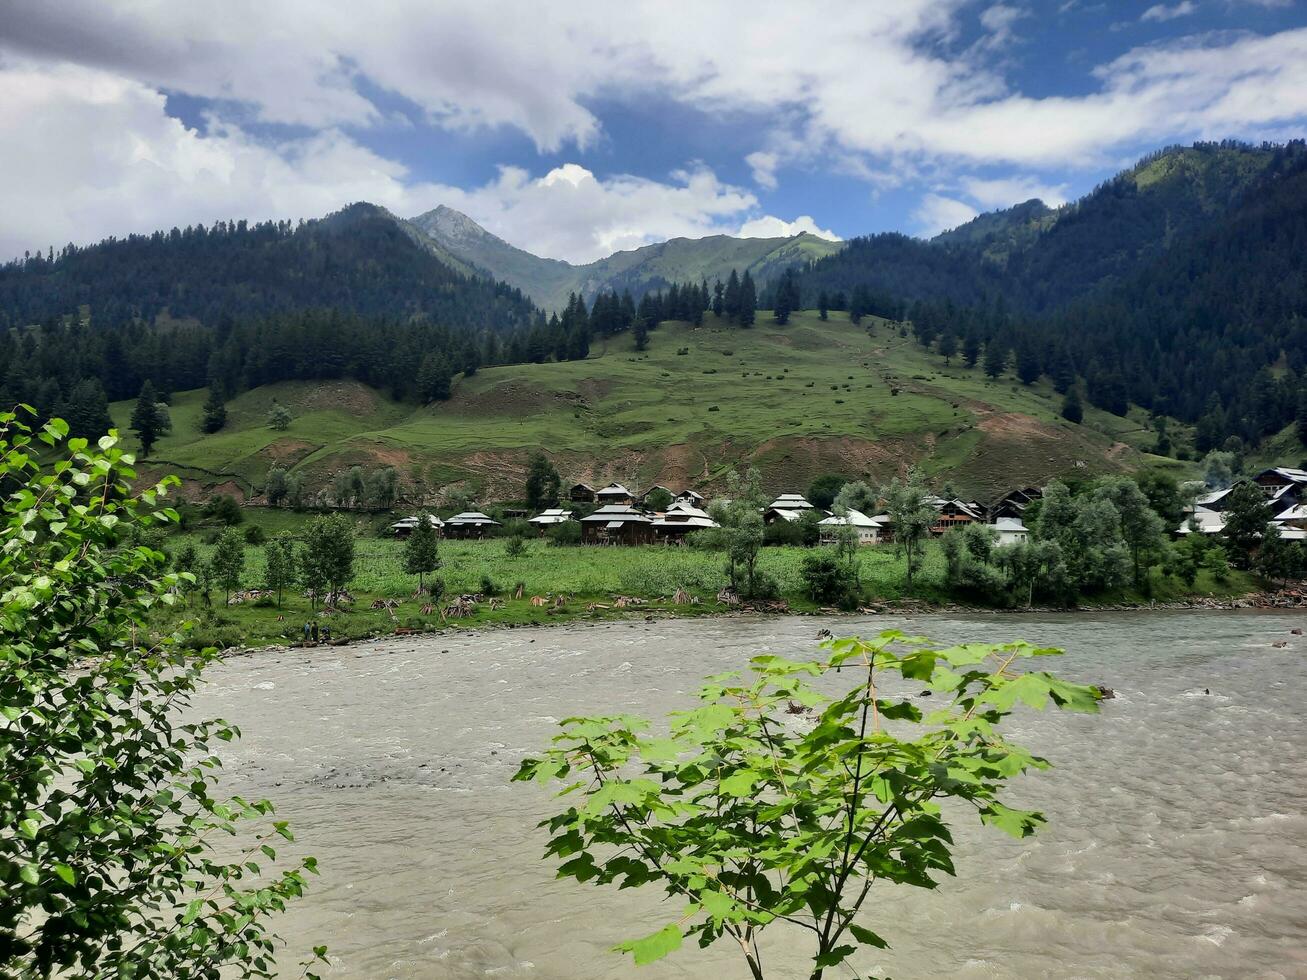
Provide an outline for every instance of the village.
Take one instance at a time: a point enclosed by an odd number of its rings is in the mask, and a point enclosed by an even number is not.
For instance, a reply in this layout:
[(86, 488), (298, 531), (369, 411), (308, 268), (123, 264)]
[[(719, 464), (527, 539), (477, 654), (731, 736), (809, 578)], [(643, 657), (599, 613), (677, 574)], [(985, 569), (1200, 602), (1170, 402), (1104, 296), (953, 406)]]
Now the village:
[[(542, 535), (561, 525), (574, 522), (580, 526), (580, 543), (591, 545), (683, 545), (691, 533), (720, 526), (707, 511), (708, 500), (692, 488), (677, 492), (658, 484), (637, 493), (616, 482), (598, 489), (581, 482), (567, 490), (569, 506), (559, 505), (528, 517), (526, 511), (509, 509), (502, 512), (504, 519), (523, 519)], [(1186, 505), (1184, 523), (1170, 529), (1173, 536), (1222, 534), (1226, 526), (1226, 510), (1238, 483), (1252, 483), (1264, 494), (1271, 524), (1285, 541), (1307, 541), (1307, 470), (1274, 466), (1225, 488), (1204, 493)], [(1023, 542), (1031, 532), (1022, 519), (1029, 507), (1043, 496), (1043, 487), (1026, 487), (1011, 490), (990, 503), (929, 495), (925, 500), (938, 514), (930, 534), (937, 538), (953, 528), (975, 523), (992, 527), (999, 546)], [(784, 492), (760, 510), (765, 525), (816, 519), (820, 544), (835, 544), (844, 528), (852, 527), (860, 547), (893, 542), (893, 524), (889, 513), (866, 514), (853, 508), (819, 509), (798, 492)], [(503, 534), (504, 522), (479, 511), (464, 511), (444, 520), (431, 513), (424, 515), (439, 535), (461, 541)], [(396, 537), (407, 537), (423, 517), (411, 514), (389, 526)]]

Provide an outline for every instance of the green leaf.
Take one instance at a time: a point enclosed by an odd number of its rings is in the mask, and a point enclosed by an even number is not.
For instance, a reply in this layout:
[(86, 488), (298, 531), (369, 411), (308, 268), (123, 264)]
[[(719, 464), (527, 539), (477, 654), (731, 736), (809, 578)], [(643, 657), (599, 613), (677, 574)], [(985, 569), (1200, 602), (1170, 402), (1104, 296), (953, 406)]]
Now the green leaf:
[(888, 948), (888, 942), (872, 931), (854, 923), (850, 923), (849, 930), (860, 943), (882, 949)]
[(837, 965), (853, 953), (856, 952), (856, 948), (846, 944), (837, 947), (827, 952), (816, 957), (815, 962), (817, 966), (823, 968)]
[(636, 966), (642, 966), (657, 960), (680, 948), (684, 938), (678, 925), (673, 923), (652, 934), (641, 939), (623, 942), (612, 948), (616, 951), (632, 953)]
[(76, 884), (76, 876), (74, 870), (66, 864), (56, 862), (53, 866), (54, 874), (70, 886)]
[(730, 797), (743, 798), (750, 796), (754, 785), (760, 775), (750, 770), (742, 770), (734, 773), (722, 780), (721, 785), (721, 795)]
[(22, 881), (30, 885), (38, 885), (40, 877), (38, 868), (32, 864), (25, 864), (20, 867), (19, 876)]

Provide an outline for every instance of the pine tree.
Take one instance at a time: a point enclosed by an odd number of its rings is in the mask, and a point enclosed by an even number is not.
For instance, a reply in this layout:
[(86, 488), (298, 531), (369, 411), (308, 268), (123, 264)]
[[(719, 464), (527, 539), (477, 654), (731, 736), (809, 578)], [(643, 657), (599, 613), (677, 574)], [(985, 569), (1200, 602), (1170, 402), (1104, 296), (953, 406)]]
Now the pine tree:
[(557, 504), (561, 493), (561, 479), (557, 470), (542, 453), (536, 453), (531, 458), (525, 483), (525, 499), (529, 509), (534, 510)]
[(819, 294), (818, 303), (819, 320), (825, 321), (828, 319), (829, 301), (827, 293), (823, 291)]
[(740, 282), (739, 295), (739, 305), (738, 318), (740, 326), (744, 328), (751, 328), (755, 322), (756, 316), (757, 295), (754, 281), (750, 273), (746, 270)]
[(418, 516), (418, 523), (405, 542), (404, 555), (404, 569), (406, 573), (419, 575), (419, 593), (425, 588), (424, 575), (435, 571), (441, 567), (438, 551), (438, 542), (434, 527), (428, 514), (423, 513)]
[(72, 435), (93, 440), (104, 434), (113, 426), (104, 389), (97, 379), (91, 378), (78, 382), (72, 389), (60, 413), (69, 426)]
[(986, 344), (983, 366), (984, 373), (990, 377), (996, 379), (1002, 375), (1006, 367), (1008, 356), (1008, 348), (996, 339), (992, 339)]
[(1307, 445), (1307, 381), (1300, 387), (1298, 402), (1296, 420), (1296, 425), (1298, 437), (1300, 441)]
[(979, 338), (973, 331), (969, 331), (963, 339), (962, 350), (963, 364), (968, 368), (974, 368), (979, 359), (981, 347)]
[(1077, 389), (1073, 387), (1067, 391), (1062, 404), (1061, 413), (1062, 417), (1075, 424), (1080, 424), (1083, 419), (1083, 407)]
[(227, 420), (227, 413), (223, 391), (220, 383), (216, 382), (211, 385), (208, 397), (202, 409), (201, 431), (207, 434), (215, 433), (224, 428)]
[(715, 316), (719, 318), (723, 317), (724, 307), (724, 287), (719, 278), (715, 283), (713, 290), (712, 310)]
[(136, 433), (141, 444), (143, 457), (147, 457), (161, 434), (160, 418), (157, 406), (158, 402), (154, 385), (147, 379), (141, 389), (130, 420), (130, 428)]
[(955, 355), (957, 351), (957, 343), (955, 335), (951, 331), (947, 331), (940, 336), (938, 343), (938, 353), (945, 358), (946, 367), (949, 365), (951, 357)]
[(1031, 342), (1025, 340), (1017, 347), (1016, 361), (1017, 375), (1022, 384), (1029, 385), (1039, 378), (1041, 371), (1041, 367), (1037, 351)]
[(417, 386), (420, 399), (425, 403), (440, 400), (447, 400), (451, 393), (451, 373), (448, 362), (442, 352), (428, 353), (422, 360), (417, 377)]
[(740, 294), (741, 288), (740, 279), (735, 269), (731, 269), (724, 293), (724, 311), (727, 318), (733, 322), (738, 320), (740, 309)]

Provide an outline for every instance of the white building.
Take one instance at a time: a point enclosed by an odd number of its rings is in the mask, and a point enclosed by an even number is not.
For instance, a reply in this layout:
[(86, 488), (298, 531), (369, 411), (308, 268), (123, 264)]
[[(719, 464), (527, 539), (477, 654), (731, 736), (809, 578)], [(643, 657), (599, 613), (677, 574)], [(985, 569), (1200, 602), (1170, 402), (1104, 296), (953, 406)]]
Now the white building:
[[(413, 515), (395, 522), (390, 526), (393, 534), (397, 537), (407, 537), (417, 528), (421, 519), (419, 515)], [(435, 514), (427, 514), (426, 518), (431, 526), (438, 531), (444, 527), (444, 523)]]
[(787, 493), (779, 496), (763, 510), (764, 521), (769, 524), (779, 520), (790, 522), (799, 520), (804, 512), (814, 510), (814, 506), (800, 494), (794, 493)]
[(531, 519), (527, 522), (542, 528), (568, 522), (574, 517), (571, 512), (562, 508), (555, 508), (546, 510)]
[(884, 515), (870, 517), (857, 510), (849, 509), (846, 516), (837, 515), (825, 518), (819, 522), (821, 541), (825, 543), (832, 543), (837, 540), (840, 527), (851, 526), (856, 529), (859, 545), (879, 544), (884, 538), (888, 518)]
[(1000, 517), (995, 520), (992, 525), (998, 535), (997, 543), (1002, 546), (1019, 543), (1026, 540), (1029, 534), (1028, 530), (1019, 518), (1007, 517)]

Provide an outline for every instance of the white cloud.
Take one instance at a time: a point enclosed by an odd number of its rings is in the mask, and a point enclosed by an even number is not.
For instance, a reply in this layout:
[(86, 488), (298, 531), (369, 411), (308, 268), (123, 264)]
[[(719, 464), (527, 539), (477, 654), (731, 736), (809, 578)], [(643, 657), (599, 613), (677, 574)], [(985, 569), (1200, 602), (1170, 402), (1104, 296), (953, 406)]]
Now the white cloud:
[(1029, 177), (1016, 176), (1009, 178), (989, 178), (963, 177), (960, 183), (967, 196), (984, 209), (1004, 208), (1036, 198), (1053, 207), (1063, 204), (1067, 201), (1067, 184), (1050, 185)]
[(1163, 22), (1190, 15), (1197, 11), (1197, 5), (1191, 0), (1183, 0), (1173, 6), (1168, 6), (1160, 3), (1147, 8), (1140, 17), (1140, 21), (1148, 21)]
[[(541, 150), (591, 146), (601, 134), (594, 103), (668, 98), (713, 114), (756, 113), (769, 120), (747, 162), (759, 188), (773, 189), (779, 170), (792, 163), (874, 176), (879, 185), (922, 173), (940, 187), (975, 165), (1009, 165), (1024, 171), (1101, 166), (1148, 143), (1284, 131), (1307, 120), (1307, 28), (1266, 35), (1236, 32), (1141, 47), (1091, 71), (1084, 95), (1032, 97), (1015, 88), (993, 48), (1009, 39), (1023, 7), (993, 2), (980, 13), (989, 42), (957, 51), (959, 11), (973, 8), (967, 0), (901, 0), (895, 4), (775, 0), (706, 4), (691, 0), (576, 0), (547, 6), (502, 0), (398, 0), (366, 7), (295, 0), (233, 0), (220, 11), (187, 3), (8, 0), (0, 46), (0, 126), (25, 138), (0, 157), (5, 242), (30, 236), (90, 238), (107, 231), (228, 212), (311, 214), (346, 194), (404, 201), (430, 194), (405, 168), (363, 147), (368, 132), (406, 106), (419, 124), (456, 130), (507, 128), (526, 134)], [(752, 219), (753, 202), (728, 215), (714, 209), (747, 196), (735, 188), (616, 179), (591, 183), (572, 172), (574, 196), (597, 210), (594, 242), (536, 227), (507, 227), (505, 238), (544, 240), (560, 254), (589, 254), (603, 242), (636, 241), (656, 228), (715, 228)], [(162, 90), (214, 100), (212, 130), (203, 137), (167, 120), (154, 96)], [(59, 96), (50, 86), (59, 72), (86, 72), (107, 99), (102, 118), (91, 95)], [(253, 139), (247, 120), (306, 127), (317, 135), (280, 142)], [(517, 194), (532, 200), (548, 197), (526, 177)], [(110, 162), (103, 172), (86, 163), (91, 145)], [(33, 97), (50, 98), (48, 112), (22, 108)], [(528, 218), (532, 211), (519, 202), (503, 210)], [(670, 201), (669, 216), (641, 204)], [(1179, 0), (1163, 9), (1176, 12), (1194, 0)]]
[(779, 154), (771, 151), (757, 151), (747, 155), (745, 159), (751, 170), (754, 181), (760, 186), (766, 189), (773, 190), (778, 187), (776, 172), (779, 162)]
[(941, 232), (963, 224), (977, 216), (978, 211), (964, 202), (935, 193), (926, 194), (912, 216), (921, 237), (929, 238)]
[(747, 221), (734, 233), (741, 237), (753, 238), (791, 237), (802, 233), (806, 233), (832, 241), (841, 241), (840, 237), (832, 231), (820, 228), (810, 215), (802, 215), (790, 222), (768, 215)]

